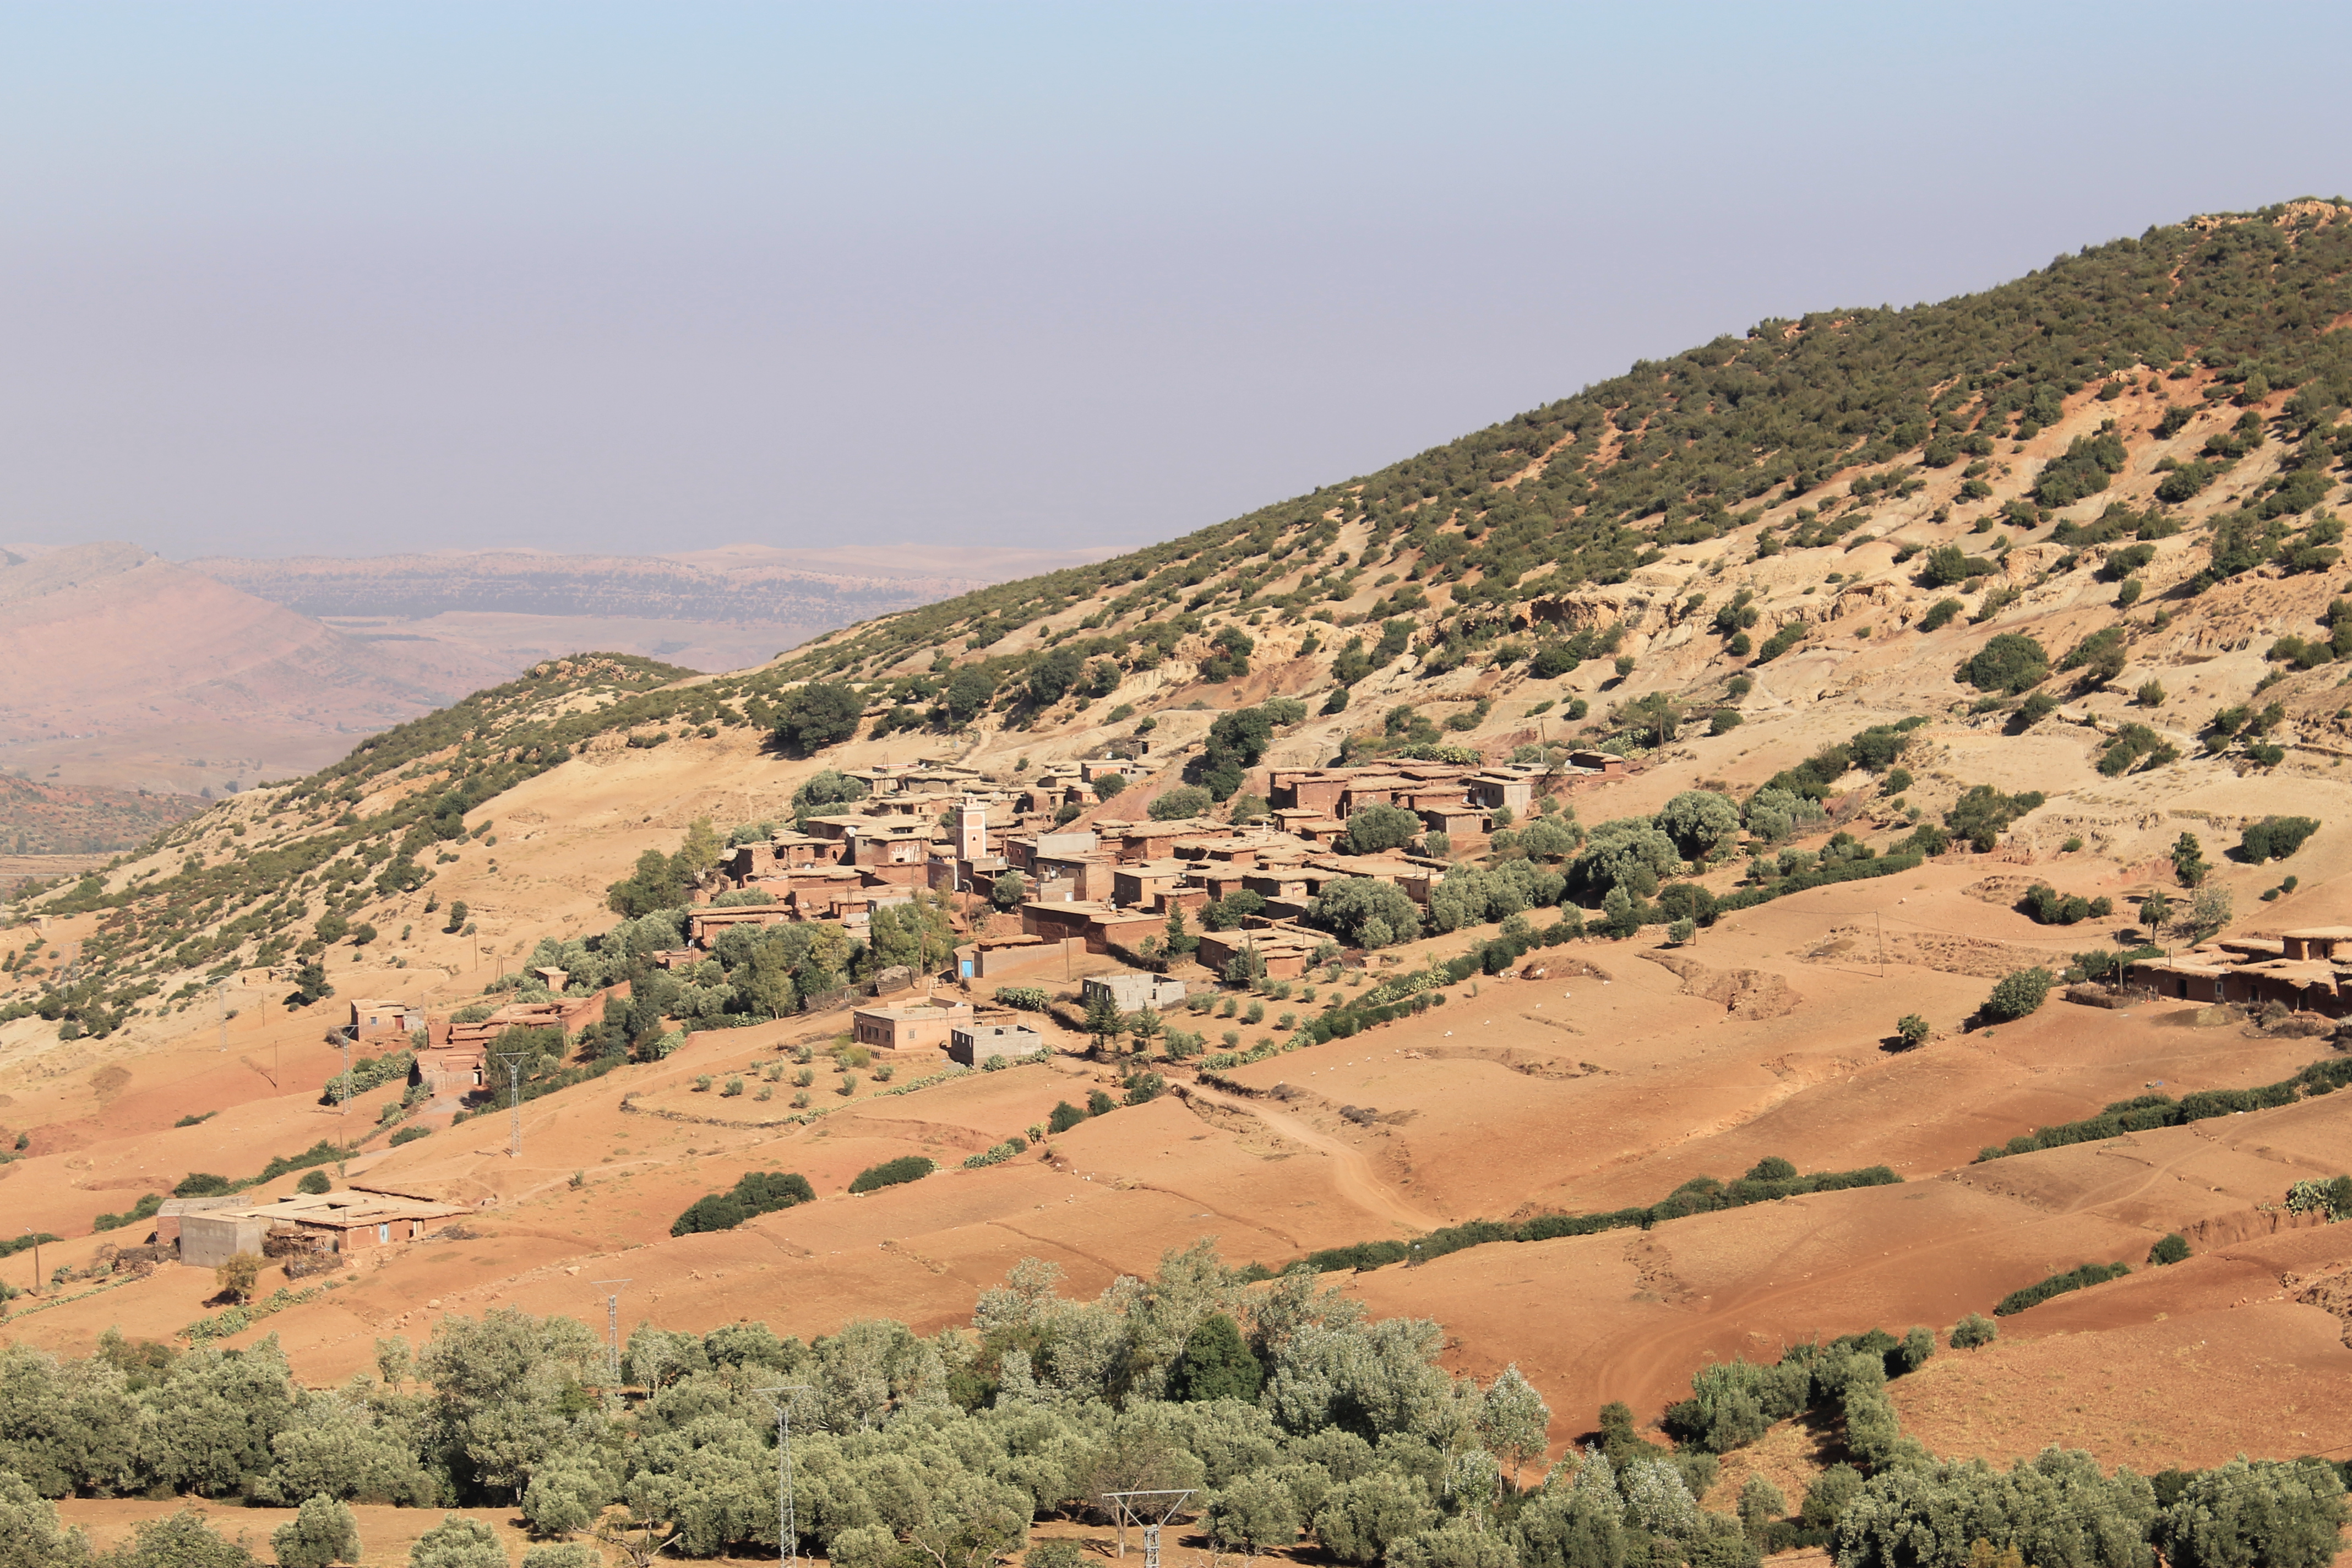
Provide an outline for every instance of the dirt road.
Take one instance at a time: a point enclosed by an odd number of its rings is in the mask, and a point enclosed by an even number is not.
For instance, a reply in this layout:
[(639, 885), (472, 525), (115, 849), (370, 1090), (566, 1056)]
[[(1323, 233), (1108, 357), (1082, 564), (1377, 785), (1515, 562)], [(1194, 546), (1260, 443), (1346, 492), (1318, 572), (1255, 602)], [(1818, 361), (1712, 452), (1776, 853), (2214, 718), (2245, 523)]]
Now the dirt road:
[(1300, 1119), (1261, 1101), (1232, 1096), (1197, 1084), (1187, 1090), (1192, 1096), (1223, 1109), (1255, 1117), (1278, 1134), (1318, 1152), (1332, 1162), (1334, 1181), (1342, 1194), (1373, 1215), (1422, 1233), (1437, 1228), (1450, 1222), (1416, 1206), (1379, 1176), (1368, 1156), (1352, 1146), (1318, 1130)]

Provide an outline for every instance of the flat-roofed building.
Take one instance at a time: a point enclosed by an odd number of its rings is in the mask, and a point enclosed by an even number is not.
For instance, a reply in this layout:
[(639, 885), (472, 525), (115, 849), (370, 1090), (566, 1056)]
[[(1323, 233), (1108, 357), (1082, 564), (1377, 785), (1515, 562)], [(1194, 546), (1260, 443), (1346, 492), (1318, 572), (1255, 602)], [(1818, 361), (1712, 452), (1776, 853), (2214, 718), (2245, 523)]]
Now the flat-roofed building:
[(1221, 974), (1234, 959), (1255, 952), (1268, 979), (1288, 979), (1301, 977), (1312, 964), (1314, 953), (1331, 939), (1319, 933), (1303, 932), (1295, 928), (1268, 926), (1202, 934), (1196, 960)]
[(1184, 982), (1139, 971), (1121, 971), (1084, 978), (1081, 988), (1083, 1002), (1090, 1006), (1099, 997), (1106, 997), (1122, 1013), (1134, 1013), (1147, 1006), (1160, 1010), (1181, 1003), (1187, 994)]
[(2352, 926), (2326, 926), (2294, 930), (2282, 932), (2283, 957), (2298, 960), (2311, 959), (2332, 960), (2336, 956), (2339, 946), (2345, 949), (2347, 957), (2352, 959)]
[(425, 1016), (422, 1008), (400, 1000), (356, 999), (351, 1003), (350, 1034), (355, 1044), (394, 1038), (404, 1039), (411, 1032), (426, 1028)]
[(969, 1002), (941, 1003), (931, 1005), (856, 1008), (852, 1014), (852, 1035), (856, 1043), (876, 1049), (898, 1051), (946, 1047), (953, 1029), (971, 1024), (975, 1013)]
[(298, 1244), (289, 1249), (349, 1254), (416, 1238), (468, 1212), (464, 1207), (395, 1194), (348, 1189), (319, 1194), (295, 1194), (271, 1203), (219, 1208), (180, 1215), (180, 1261), (191, 1267), (215, 1268), (239, 1252), (263, 1255), (276, 1238)]
[(1042, 1055), (1047, 1049), (1042, 1034), (1021, 1025), (973, 1024), (951, 1029), (949, 1046), (950, 1058), (966, 1067), (983, 1067), (993, 1058), (1018, 1059)]

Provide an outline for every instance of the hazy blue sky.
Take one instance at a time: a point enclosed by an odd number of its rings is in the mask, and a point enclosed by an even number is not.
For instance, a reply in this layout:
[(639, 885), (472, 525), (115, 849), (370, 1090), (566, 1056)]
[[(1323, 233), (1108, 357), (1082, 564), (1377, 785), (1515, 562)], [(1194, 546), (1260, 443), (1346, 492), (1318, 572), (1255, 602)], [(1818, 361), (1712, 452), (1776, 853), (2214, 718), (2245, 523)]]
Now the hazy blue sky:
[(603, 551), (930, 541), (1066, 546), (1150, 541), (1360, 471), (1769, 314), (1948, 297), (2160, 220), (2352, 187), (2336, 75), (2352, 37), (2352, 7), (2168, 5), (0, 5), (0, 540), (133, 539), (171, 554), (375, 552), (509, 543)]

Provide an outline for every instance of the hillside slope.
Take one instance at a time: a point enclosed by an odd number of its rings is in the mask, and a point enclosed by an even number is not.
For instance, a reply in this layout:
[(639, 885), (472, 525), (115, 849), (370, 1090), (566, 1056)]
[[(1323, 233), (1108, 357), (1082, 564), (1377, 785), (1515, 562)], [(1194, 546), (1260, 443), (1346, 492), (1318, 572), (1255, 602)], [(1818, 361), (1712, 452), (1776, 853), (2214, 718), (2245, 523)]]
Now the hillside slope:
[[(627, 1274), (630, 1314), (688, 1329), (758, 1315), (805, 1334), (885, 1311), (928, 1331), (958, 1323), (1023, 1255), (1049, 1258), (1089, 1293), (1210, 1233), (1227, 1261), (1272, 1265), (1446, 1225), (1630, 1211), (1782, 1156), (1805, 1172), (1885, 1166), (1893, 1181), (1611, 1229), (1473, 1245), (1424, 1264), (1342, 1275), (1357, 1300), (1445, 1322), (1448, 1365), (1486, 1374), (1518, 1362), (1551, 1401), (1556, 1452), (1617, 1398), (1654, 1423), (1707, 1363), (1880, 1326), (1937, 1329), (2086, 1260), (2140, 1273), (2004, 1318), (2000, 1345), (1939, 1358), (1895, 1391), (1905, 1423), (1939, 1452), (2010, 1458), (2057, 1439), (2143, 1469), (2352, 1446), (2352, 1228), (2282, 1208), (2288, 1184), (2343, 1171), (2352, 1096), (2284, 1091), (2214, 1119), (1980, 1159), (2144, 1093), (2252, 1092), (2341, 1059), (2326, 1026), (2154, 1000), (2116, 1008), (2059, 999), (1998, 1026), (1981, 1006), (2002, 975), (2183, 934), (2133, 907), (2148, 891), (2207, 900), (2231, 938), (2352, 922), (2352, 719), (2335, 665), (2352, 642), (2336, 531), (2352, 379), (2352, 207), (2303, 205), (2154, 229), (1967, 300), (1767, 324), (1397, 466), (1153, 550), (872, 621), (762, 668), (713, 678), (605, 655), (561, 660), (379, 736), (310, 779), (241, 795), (41, 902), (0, 1027), (0, 1123), (27, 1139), (0, 1181), (77, 1271), (104, 1245), (86, 1217), (190, 1170), (240, 1170), (330, 1134), (362, 1145), (353, 1167), (483, 1205), (482, 1237), (386, 1259), (232, 1340), (278, 1331), (307, 1379), (363, 1371), (374, 1339), (503, 1304), (579, 1314), (602, 1309), (582, 1281)], [(1296, 1028), (1367, 979), (1458, 959), (1498, 934), (1484, 917), (1366, 952), (1357, 974), (1249, 998), (1257, 1060), (1154, 1062), (1171, 1088), (1052, 1137), (1046, 1151), (852, 1198), (857, 1171), (912, 1152), (957, 1167), (1093, 1093), (1119, 1100), (1129, 1067), (1050, 1024), (1049, 1063), (899, 1092), (855, 1077), (805, 1118), (776, 1110), (793, 1053), (846, 1028), (837, 1009), (693, 1033), (676, 1050), (525, 1103), (520, 1158), (498, 1121), (442, 1130), (395, 1149), (373, 1126), (389, 1089), (336, 1116), (320, 1102), (336, 1004), (280, 1005), (324, 914), (377, 933), (314, 946), (341, 994), (460, 1005), (547, 939), (605, 932), (608, 886), (693, 827), (772, 822), (817, 770), (950, 756), (1003, 786), (1114, 746), (1128, 759), (1124, 791), (1063, 807), (1083, 827), (1199, 779), (1246, 816), (1276, 765), (1452, 754), (1545, 770), (1559, 823), (1642, 825), (1693, 789), (1748, 812), (1751, 852), (1667, 860), (1638, 908), (1571, 879), (1564, 903), (1586, 934), (1439, 987), (1446, 1004), (1312, 1045)], [(206, 1285), (168, 1268), (20, 1318), (37, 1342), (85, 1351), (109, 1321), (163, 1336), (198, 1316)], [(805, 1172), (819, 1200), (719, 1234), (669, 1236), (680, 1209), (750, 1169)], [(1586, 852), (1531, 849), (1500, 821), (1443, 847), (1466, 882), (1524, 860), (1584, 878)], [(1729, 1460), (1799, 1488), (1840, 1449), (1835, 1433), (1789, 1431)], [(2248, 826), (2293, 815), (2319, 823), (2289, 868), (2231, 852)], [(790, 746), (812, 683), (849, 686), (850, 737)], [(1818, 819), (1768, 828), (1753, 797), (1774, 781), (1818, 796)], [(2038, 882), (2084, 901), (2081, 919), (2044, 924), (2025, 895)], [(1806, 874), (1866, 850), (1885, 875), (1807, 885)], [(1217, 721), (1255, 707), (1263, 745), (1241, 759)], [(1569, 745), (1624, 756), (1622, 773), (1563, 767)], [(2211, 864), (2192, 891), (2172, 858), (2185, 832)], [(1851, 747), (1870, 733), (1905, 736), (1899, 759)], [(2194, 1256), (2147, 1268), (2168, 1233)], [(1706, 918), (1670, 937), (1667, 903)]]

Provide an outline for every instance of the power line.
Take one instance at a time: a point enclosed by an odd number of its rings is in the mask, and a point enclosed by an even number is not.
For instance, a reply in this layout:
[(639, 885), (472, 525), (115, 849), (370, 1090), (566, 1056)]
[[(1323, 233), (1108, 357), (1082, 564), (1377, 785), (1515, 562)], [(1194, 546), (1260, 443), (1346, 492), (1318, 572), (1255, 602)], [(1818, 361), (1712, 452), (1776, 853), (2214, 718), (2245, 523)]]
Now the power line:
[(620, 1368), (620, 1345), (617, 1306), (620, 1294), (619, 1287), (625, 1287), (634, 1280), (627, 1279), (593, 1281), (594, 1285), (616, 1287), (606, 1294), (608, 1312), (608, 1369), (610, 1384), (616, 1392), (621, 1385)]
[(769, 1399), (776, 1413), (779, 1436), (779, 1469), (780, 1563), (798, 1564), (796, 1516), (791, 1450), (790, 1415), (793, 1399), (777, 1396), (799, 1394), (813, 1391), (811, 1385), (775, 1385), (754, 1390)]
[(1141, 1527), (1144, 1538), (1145, 1568), (1160, 1568), (1160, 1529), (1192, 1494), (1192, 1489), (1107, 1492), (1101, 1495), (1120, 1524), (1120, 1554), (1125, 1551), (1125, 1525), (1131, 1520)]
[(508, 1065), (510, 1078), (510, 1139), (509, 1158), (518, 1158), (521, 1152), (521, 1132), (520, 1118), (520, 1077), (522, 1064), (530, 1053), (492, 1053)]

